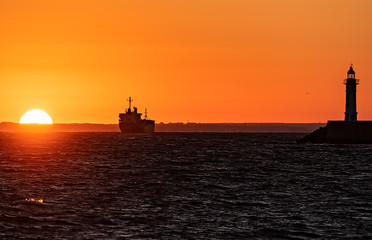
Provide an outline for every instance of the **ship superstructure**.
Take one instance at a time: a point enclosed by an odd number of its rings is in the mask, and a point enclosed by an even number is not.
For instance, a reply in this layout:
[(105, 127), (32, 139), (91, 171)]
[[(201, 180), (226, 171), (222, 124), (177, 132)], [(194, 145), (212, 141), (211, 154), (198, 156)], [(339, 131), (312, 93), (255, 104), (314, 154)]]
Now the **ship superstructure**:
[(154, 132), (155, 122), (154, 120), (148, 120), (147, 117), (147, 109), (145, 112), (145, 119), (142, 119), (142, 113), (138, 113), (137, 108), (133, 106), (133, 111), (131, 105), (133, 101), (133, 100), (130, 96), (128, 100), (129, 102), (129, 108), (125, 109), (125, 113), (119, 113), (119, 126), (122, 133), (152, 133)]

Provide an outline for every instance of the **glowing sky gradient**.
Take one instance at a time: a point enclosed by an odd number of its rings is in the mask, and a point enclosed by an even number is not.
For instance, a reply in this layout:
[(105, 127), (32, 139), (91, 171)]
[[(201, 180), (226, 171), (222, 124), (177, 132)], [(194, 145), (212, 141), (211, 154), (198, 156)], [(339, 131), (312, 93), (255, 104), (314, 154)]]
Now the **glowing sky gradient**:
[(368, 0), (280, 0), (190, 0), (186, 1), (164, 0), (105, 0), (65, 0), (61, 1), (39, 0), (0, 0), (0, 120), (17, 122), (22, 115), (30, 109), (37, 108), (48, 112), (56, 123), (86, 122), (101, 123), (116, 123), (128, 97), (132, 96), (140, 112), (148, 109), (150, 118), (161, 122), (324, 122), (329, 119), (340, 120), (344, 119), (345, 87), (342, 83), (352, 61), (359, 82), (357, 95), (358, 120), (372, 119), (372, 1)]

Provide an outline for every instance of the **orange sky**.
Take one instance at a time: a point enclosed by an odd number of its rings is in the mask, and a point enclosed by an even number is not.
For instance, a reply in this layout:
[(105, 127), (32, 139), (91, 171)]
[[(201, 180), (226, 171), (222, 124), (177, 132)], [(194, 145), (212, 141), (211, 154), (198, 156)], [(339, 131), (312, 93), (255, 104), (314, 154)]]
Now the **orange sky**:
[(99, 123), (116, 123), (129, 95), (135, 99), (134, 103), (142, 112), (146, 106), (150, 118), (159, 122), (325, 122), (329, 119), (340, 120), (344, 119), (345, 87), (342, 82), (352, 61), (359, 82), (357, 100), (358, 116), (360, 120), (372, 119), (372, 1), (368, 0), (227, 0), (189, 0), (185, 1), (165, 0), (63, 0), (59, 1), (41, 0), (0, 0), (0, 121), (18, 122), (23, 113), (30, 109), (37, 108), (47, 111), (56, 123), (86, 122)]

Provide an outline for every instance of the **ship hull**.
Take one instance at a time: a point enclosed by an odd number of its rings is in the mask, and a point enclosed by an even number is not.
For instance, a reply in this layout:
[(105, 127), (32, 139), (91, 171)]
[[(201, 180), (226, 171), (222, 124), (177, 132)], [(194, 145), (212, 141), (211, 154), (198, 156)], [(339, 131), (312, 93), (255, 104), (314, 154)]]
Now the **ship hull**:
[(155, 125), (154, 121), (150, 120), (141, 120), (141, 122), (137, 123), (129, 123), (121, 122), (119, 123), (119, 127), (122, 133), (153, 133), (154, 131)]

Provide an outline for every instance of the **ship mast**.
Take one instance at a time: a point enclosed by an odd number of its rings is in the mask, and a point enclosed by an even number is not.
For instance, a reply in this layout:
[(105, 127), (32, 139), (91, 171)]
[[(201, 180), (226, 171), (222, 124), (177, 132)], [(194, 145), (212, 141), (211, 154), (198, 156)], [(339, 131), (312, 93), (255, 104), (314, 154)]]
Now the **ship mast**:
[(145, 108), (145, 120), (147, 120), (147, 108)]
[(131, 110), (131, 103), (134, 101), (130, 96), (129, 99), (126, 100), (129, 101), (129, 113)]

